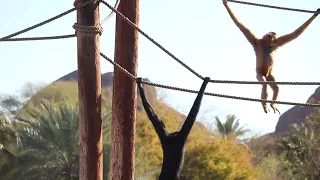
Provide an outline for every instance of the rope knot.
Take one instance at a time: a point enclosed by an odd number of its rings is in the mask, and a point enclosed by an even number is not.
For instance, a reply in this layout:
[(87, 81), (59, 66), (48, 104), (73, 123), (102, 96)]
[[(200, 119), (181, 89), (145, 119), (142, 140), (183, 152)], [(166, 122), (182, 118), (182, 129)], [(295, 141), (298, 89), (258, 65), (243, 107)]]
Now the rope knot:
[(73, 26), (73, 28), (77, 31), (75, 32), (79, 31), (81, 32), (88, 33), (99, 34), (101, 37), (103, 30), (104, 29), (100, 26), (98, 27), (94, 26), (90, 26), (82, 25), (75, 23)]
[(99, 0), (86, 0), (88, 1), (82, 0), (75, 0), (74, 4), (73, 4), (76, 9), (79, 9), (84, 7), (90, 4), (95, 4), (99, 3)]

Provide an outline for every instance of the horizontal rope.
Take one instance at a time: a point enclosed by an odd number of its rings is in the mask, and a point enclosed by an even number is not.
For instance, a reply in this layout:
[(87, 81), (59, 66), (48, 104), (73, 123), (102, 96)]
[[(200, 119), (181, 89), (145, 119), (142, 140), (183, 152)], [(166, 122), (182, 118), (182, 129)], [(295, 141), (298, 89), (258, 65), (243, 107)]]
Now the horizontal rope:
[(320, 85), (320, 82), (282, 82), (266, 81), (243, 81), (227, 80), (210, 80), (209, 82), (213, 83), (236, 84), (271, 84), (288, 85)]
[(264, 7), (276, 9), (285, 10), (292, 11), (303, 12), (308, 13), (319, 14), (319, 12), (310, 10), (306, 10), (293, 8), (281, 7), (277, 6), (267, 5), (255, 3), (243, 1), (233, 0), (227, 0), (227, 1), (235, 3), (250, 5), (262, 7)]
[[(11, 34), (4, 37), (0, 38), (0, 41), (24, 41), (43, 40), (61, 39), (75, 37), (75, 35), (68, 35), (56, 36), (38, 37), (17, 38), (11, 38), (17, 36), (24, 33), (34, 29), (46, 24), (60, 18), (74, 11), (78, 8), (78, 9), (90, 4), (95, 3), (99, 3), (99, 1), (97, 0), (90, 0), (83, 3), (78, 4), (77, 1), (75, 2), (76, 8), (73, 8), (66, 11), (51, 18), (39, 23), (32, 26), (19, 31)], [(9, 40), (10, 39), (12, 40)]]
[(0, 39), (0, 42), (6, 42), (23, 41), (27, 41), (44, 40), (50, 40), (63, 39), (76, 37), (76, 35), (74, 34), (70, 34), (68, 35), (52, 36), (39, 37), (35, 37), (19, 38), (14, 38), (4, 39)]
[[(209, 93), (205, 92), (205, 95), (213, 96), (218, 97), (232, 99), (248, 101), (258, 102), (262, 102), (278, 104), (291, 105), (301, 106), (316, 107), (320, 107), (320, 104), (303, 103), (299, 103), (282, 101), (277, 101), (260, 99), (243, 97), (228, 95), (212, 93)], [(194, 93), (199, 93), (197, 92), (199, 91), (182, 88), (170, 86), (154, 83), (144, 81), (143, 83), (148, 85), (163, 88), (168, 89), (185, 92)]]
[(43, 25), (55, 20), (64, 16), (76, 10), (76, 8), (72, 8), (72, 9), (66, 11), (60, 14), (49, 19), (32, 26), (17, 32), (4, 37), (0, 38), (0, 40), (8, 39), (21, 34), (27, 32)]
[(139, 32), (145, 37), (149, 40), (159, 48), (171, 57), (176, 61), (186, 68), (187, 69), (192, 73), (198, 77), (198, 78), (203, 79), (203, 78), (200, 74), (195, 71), (190, 67), (183, 62), (178, 58), (175, 56), (161, 45), (147, 34), (143, 31), (134, 23), (117, 10), (113, 8), (110, 4), (102, 0), (99, 1), (102, 2), (104, 4), (123, 19), (126, 22), (133, 28)]
[[(227, 95), (212, 93), (205, 92), (205, 95), (213, 96), (217, 97), (233, 99), (240, 100), (256, 102), (262, 102), (278, 104), (292, 105), (301, 106), (316, 107), (320, 107), (320, 104), (302, 103), (289, 102), (281, 101), (277, 101), (262, 99), (251, 98), (235, 96)], [(199, 93), (197, 92), (199, 91), (182, 88), (171, 86), (154, 83), (149, 82), (145, 81), (142, 81), (142, 83), (148, 85), (163, 88), (168, 89), (185, 92), (194, 93)], [(137, 78), (125, 69), (102, 53), (100, 51), (100, 55), (116, 67), (118, 68), (125, 74), (130, 78), (133, 80), (136, 80)]]

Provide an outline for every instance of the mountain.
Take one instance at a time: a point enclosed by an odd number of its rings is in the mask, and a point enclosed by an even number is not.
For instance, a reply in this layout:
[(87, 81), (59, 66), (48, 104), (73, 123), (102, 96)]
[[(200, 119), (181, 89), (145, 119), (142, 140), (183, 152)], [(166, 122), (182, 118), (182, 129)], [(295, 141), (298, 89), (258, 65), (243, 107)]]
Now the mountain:
[[(313, 107), (295, 106), (293, 107), (284, 113), (280, 116), (277, 124), (275, 129), (275, 133), (280, 134), (278, 133), (282, 133), (289, 132), (289, 125), (293, 124), (294, 123), (301, 124), (307, 116), (314, 112), (314, 108)], [(309, 98), (307, 101), (307, 103), (311, 103), (320, 102), (320, 87), (318, 87), (315, 91)]]
[[(113, 77), (114, 73), (112, 72), (106, 72), (108, 73), (103, 73), (101, 76), (101, 84), (102, 88), (112, 88), (113, 84)], [(155, 87), (149, 86), (145, 85), (147, 86), (144, 86), (145, 92), (149, 102), (152, 105), (154, 105), (157, 100), (156, 89)], [(60, 81), (78, 81), (78, 71), (76, 70), (64, 76), (63, 76), (55, 81), (55, 82)], [(149, 81), (150, 83), (149, 79), (144, 79), (145, 81)], [(139, 97), (139, 93), (138, 91), (138, 95)]]
[[(158, 100), (157, 99), (157, 92), (155, 87), (147, 85), (144, 85), (145, 92), (149, 102), (151, 106), (155, 106)], [(103, 73), (101, 76), (101, 84), (102, 88), (112, 88), (113, 84), (113, 72), (106, 72), (108, 73)], [(60, 81), (78, 81), (78, 71), (76, 70), (64, 76), (63, 76), (55, 81), (55, 82)], [(178, 121), (183, 120), (187, 117), (169, 106), (165, 104), (163, 104), (167, 110), (169, 112), (173, 115), (176, 115), (176, 117), (180, 117)], [(195, 129), (195, 131), (199, 130), (199, 132), (206, 132), (209, 130), (203, 124), (199, 122), (195, 122), (193, 129)], [(139, 110), (143, 109), (142, 108), (138, 102), (137, 109)], [(146, 78), (144, 80), (148, 82), (150, 82), (150, 80)], [(139, 92), (138, 93), (138, 97), (140, 97)], [(177, 121), (177, 119), (176, 119), (172, 121)], [(179, 124), (181, 123), (180, 121)]]

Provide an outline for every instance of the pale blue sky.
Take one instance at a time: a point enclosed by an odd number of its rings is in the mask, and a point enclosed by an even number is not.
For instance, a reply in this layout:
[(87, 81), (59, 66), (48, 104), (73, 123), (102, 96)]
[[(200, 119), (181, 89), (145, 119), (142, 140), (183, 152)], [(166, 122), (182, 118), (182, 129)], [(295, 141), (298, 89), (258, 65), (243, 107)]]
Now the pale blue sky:
[[(222, 0), (202, 0), (197, 2), (189, 0), (177, 0), (147, 1), (141, 0), (140, 27), (152, 37), (187, 64), (204, 76), (209, 76), (213, 79), (246, 80), (255, 80), (255, 58), (252, 48), (230, 18), (222, 4)], [(63, 40), (23, 42), (0, 42), (1, 67), (0, 75), (1, 93), (11, 93), (18, 89), (27, 81), (35, 82), (37, 81), (49, 83), (77, 68), (76, 51), (76, 38)], [(303, 35), (277, 52), (275, 60), (275, 76), (278, 81), (318, 81), (318, 59), (320, 22), (317, 18)], [(139, 76), (146, 77), (154, 82), (198, 90), (202, 82), (141, 35), (139, 41)], [(72, 7), (74, 1), (11, 0), (2, 2), (0, 17), (2, 24), (0, 32), (0, 38), (30, 26), (56, 15)], [(213, 122), (213, 116), (219, 115), (222, 119), (226, 114), (233, 113), (239, 117), (242, 123), (259, 135), (274, 131), (279, 116), (272, 113), (266, 114), (262, 111), (260, 103), (241, 101), (205, 96), (201, 110), (203, 116), (199, 117)], [(258, 36), (262, 36), (265, 32), (274, 31), (279, 35), (291, 32), (307, 20), (312, 14), (293, 12), (229, 3), (237, 17)], [(72, 26), (76, 19), (76, 13), (74, 12), (62, 18), (18, 37), (61, 35), (74, 33)], [(244, 85), (210, 84), (207, 89), (208, 92), (259, 98), (261, 87), (257, 85)], [(285, 101), (304, 102), (314, 91), (317, 86), (280, 86), (279, 100)], [(192, 104), (195, 96), (188, 93), (178, 92), (168, 90), (166, 99), (169, 104), (183, 112), (187, 112)], [(101, 38), (101, 51), (113, 59), (115, 24), (115, 16), (110, 21), (103, 25), (104, 32)], [(320, 0), (287, 0), (277, 1), (257, 0), (252, 2), (312, 10), (316, 10), (320, 5)], [(102, 72), (114, 71), (112, 65), (101, 59)], [(102, 4), (100, 10), (102, 19), (111, 11)], [(280, 112), (284, 112), (292, 106), (278, 105)], [(269, 98), (271, 98), (271, 92), (269, 88)], [(109, 2), (114, 4), (115, 0)]]

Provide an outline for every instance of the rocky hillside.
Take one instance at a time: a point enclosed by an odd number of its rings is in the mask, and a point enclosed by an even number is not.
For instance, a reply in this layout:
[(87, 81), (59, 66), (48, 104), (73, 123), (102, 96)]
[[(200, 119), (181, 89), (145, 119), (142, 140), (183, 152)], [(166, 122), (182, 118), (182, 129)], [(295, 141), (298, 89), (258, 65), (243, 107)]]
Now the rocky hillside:
[[(312, 107), (308, 107), (294, 106), (294, 107), (290, 109), (284, 113), (280, 116), (278, 122), (276, 126), (275, 133), (281, 133), (288, 132), (289, 130), (289, 125), (295, 123), (299, 124), (309, 115), (314, 112), (314, 108)], [(307, 101), (309, 103), (316, 102), (320, 101), (320, 87), (318, 87), (312, 95), (311, 95)]]

